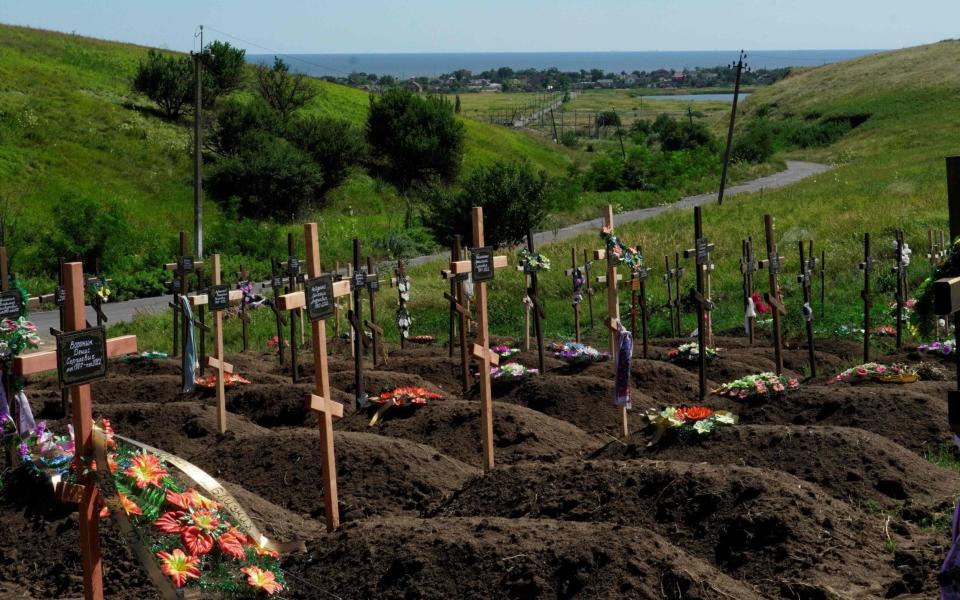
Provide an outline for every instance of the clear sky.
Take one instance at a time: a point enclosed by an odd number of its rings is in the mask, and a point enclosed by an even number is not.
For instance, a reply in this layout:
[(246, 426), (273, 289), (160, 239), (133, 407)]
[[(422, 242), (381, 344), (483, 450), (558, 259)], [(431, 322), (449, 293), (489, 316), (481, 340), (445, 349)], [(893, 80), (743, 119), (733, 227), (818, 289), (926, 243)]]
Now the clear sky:
[[(191, 50), (198, 23), (279, 52), (299, 53), (669, 50), (792, 49), (891, 49), (960, 36), (960, 0), (683, 0), (390, 0), (0, 0), (0, 22), (38, 27), (179, 50)], [(251, 44), (236, 43), (254, 54), (265, 50)], [(214, 36), (236, 42), (211, 31)]]

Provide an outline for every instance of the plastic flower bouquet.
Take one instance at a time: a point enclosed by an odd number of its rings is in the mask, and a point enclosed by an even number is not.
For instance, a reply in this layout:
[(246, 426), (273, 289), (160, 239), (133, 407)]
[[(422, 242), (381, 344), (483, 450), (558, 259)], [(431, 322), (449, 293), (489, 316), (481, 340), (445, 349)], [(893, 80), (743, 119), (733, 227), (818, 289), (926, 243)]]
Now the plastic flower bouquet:
[(918, 381), (919, 376), (915, 370), (904, 364), (885, 365), (873, 362), (869, 362), (849, 369), (837, 375), (830, 383), (838, 383), (842, 382), (851, 383), (858, 383), (870, 380), (889, 383), (910, 383)]
[[(235, 387), (239, 385), (246, 385), (251, 383), (251, 381), (239, 374), (231, 373), (224, 373), (224, 387)], [(199, 387), (211, 389), (216, 388), (217, 382), (217, 375), (211, 375), (204, 377), (199, 377), (195, 378), (195, 385)]]
[(380, 406), (369, 423), (372, 427), (392, 406), (403, 407), (422, 406), (427, 404), (431, 400), (441, 399), (441, 395), (427, 390), (421, 387), (405, 386), (381, 392), (378, 396), (372, 396), (368, 398), (372, 404)]
[(920, 344), (918, 350), (931, 354), (939, 355), (944, 357), (952, 355), (955, 352), (954, 343), (950, 341), (942, 342), (938, 341), (928, 343)]
[(491, 350), (495, 353), (502, 359), (510, 358), (520, 353), (520, 349), (516, 348), (506, 345), (496, 345), (491, 347)]
[(507, 363), (498, 367), (491, 367), (490, 374), (492, 379), (497, 380), (517, 380), (532, 375), (538, 374), (538, 369), (528, 368), (518, 363)]
[(800, 385), (797, 379), (784, 376), (779, 376), (771, 372), (767, 372), (755, 375), (749, 375), (722, 385), (712, 392), (719, 395), (740, 400), (757, 399), (768, 399), (785, 394), (790, 391), (799, 389)]
[(551, 348), (554, 353), (554, 357), (572, 364), (580, 364), (606, 361), (610, 359), (610, 354), (606, 352), (602, 352), (588, 345), (571, 341), (552, 343)]
[(546, 270), (550, 270), (550, 259), (539, 253), (531, 253), (527, 248), (522, 248), (518, 254), (520, 261), (529, 266), (529, 268), (537, 271)]
[(434, 336), (428, 335), (419, 335), (417, 336), (411, 336), (407, 338), (406, 337), (407, 341), (416, 344), (429, 345), (433, 344), (435, 340)]
[(0, 320), (0, 361), (8, 361), (18, 356), (26, 349), (39, 347), (42, 343), (37, 333), (36, 325), (22, 317), (15, 320), (7, 319)]
[(668, 432), (676, 433), (682, 438), (695, 433), (697, 437), (706, 436), (721, 427), (735, 425), (738, 421), (738, 416), (728, 411), (716, 410), (702, 406), (693, 406), (689, 407), (682, 405), (678, 407), (667, 407), (659, 412), (652, 408), (644, 416), (650, 426), (656, 430), (648, 445), (654, 445)]
[(124, 355), (121, 360), (126, 361), (152, 360), (169, 358), (168, 353), (160, 351), (143, 351), (143, 352)]
[[(680, 363), (689, 363), (696, 362), (699, 357), (699, 345), (696, 341), (690, 343), (682, 344), (676, 348), (669, 350), (666, 356), (668, 361)], [(704, 349), (707, 361), (713, 360), (719, 357), (718, 350), (708, 347)]]

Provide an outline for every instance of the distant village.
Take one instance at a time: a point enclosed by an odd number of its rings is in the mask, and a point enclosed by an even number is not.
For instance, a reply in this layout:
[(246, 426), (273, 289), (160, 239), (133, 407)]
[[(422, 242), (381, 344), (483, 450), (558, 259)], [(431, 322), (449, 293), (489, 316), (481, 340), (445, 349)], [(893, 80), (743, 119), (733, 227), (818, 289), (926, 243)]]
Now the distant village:
[[(721, 67), (676, 70), (660, 69), (652, 71), (638, 71), (613, 73), (595, 69), (576, 72), (562, 72), (557, 69), (530, 69), (516, 71), (508, 67), (476, 73), (463, 69), (435, 77), (416, 77), (407, 79), (357, 72), (344, 77), (324, 77), (328, 80), (372, 91), (394, 86), (402, 86), (414, 92), (461, 93), (489, 93), (558, 90), (593, 89), (654, 88), (666, 89), (679, 88), (712, 88), (733, 87), (736, 70), (725, 66)], [(741, 83), (746, 86), (771, 84), (787, 76), (791, 68), (744, 70)]]

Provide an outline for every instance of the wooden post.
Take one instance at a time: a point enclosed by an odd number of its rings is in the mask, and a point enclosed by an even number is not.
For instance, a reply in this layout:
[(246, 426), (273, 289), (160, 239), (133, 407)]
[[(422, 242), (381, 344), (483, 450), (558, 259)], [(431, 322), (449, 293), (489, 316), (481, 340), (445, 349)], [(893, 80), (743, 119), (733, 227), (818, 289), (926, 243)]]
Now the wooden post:
[(271, 306), (275, 315), (277, 339), (278, 360), (281, 368), (284, 362), (284, 336), (283, 327), (285, 324), (285, 319), (278, 305), (278, 300), (282, 294), (283, 280), (278, 260), (274, 257), (271, 261), (271, 285), (273, 293), (273, 300)]
[(675, 295), (674, 301), (676, 328), (677, 336), (682, 336), (682, 312), (681, 289), (681, 282), (684, 270), (680, 263), (680, 254), (676, 251), (675, 256), (673, 274), (675, 281), (674, 289)]
[(383, 333), (377, 322), (375, 295), (379, 289), (379, 274), (374, 268), (372, 260), (368, 255), (367, 262), (367, 277), (366, 286), (369, 294), (370, 314), (370, 320), (364, 323), (367, 328), (371, 330), (372, 344), (371, 346), (373, 358), (372, 358), (374, 369), (378, 366), (380, 346), (379, 341)]
[(592, 268), (592, 262), (589, 257), (588, 250), (584, 248), (584, 276), (586, 287), (586, 292), (588, 303), (588, 309), (590, 321), (590, 328), (593, 329), (595, 324), (593, 306), (593, 297), (595, 292), (592, 286), (592, 281), (590, 277), (590, 271)]
[(896, 249), (895, 256), (895, 266), (891, 269), (896, 279), (896, 291), (895, 295), (896, 311), (896, 349), (901, 351), (902, 347), (903, 309), (906, 299), (906, 291), (907, 267), (904, 261), (903, 250), (905, 242), (903, 230), (897, 230), (895, 234)]
[[(527, 352), (530, 350), (530, 332), (531, 310), (531, 306), (527, 301), (528, 296), (525, 296), (523, 304), (524, 321), (522, 341), (521, 346), (522, 351)], [(524, 271), (523, 275), (524, 279), (524, 290), (530, 290), (530, 275)], [(523, 270), (522, 265), (518, 269)]]
[[(246, 299), (242, 297), (240, 303), (239, 318), (242, 324), (242, 352), (247, 352), (249, 344), (249, 324), (250, 318), (246, 306)], [(249, 274), (241, 263), (240, 270), (235, 274), (238, 280), (239, 285), (249, 282)]]
[[(287, 293), (291, 293), (297, 291), (298, 276), (300, 272), (299, 259), (296, 255), (295, 250), (295, 243), (293, 233), (288, 233), (288, 259), (286, 265), (286, 273), (288, 277)], [(291, 378), (293, 383), (298, 383), (299, 379), (299, 368), (298, 351), (297, 332), (296, 328), (300, 310), (298, 309), (291, 312), (290, 317), (290, 335), (291, 359)]]
[(679, 336), (674, 318), (674, 301), (673, 297), (672, 284), (674, 277), (674, 271), (670, 267), (669, 256), (665, 255), (665, 271), (663, 277), (666, 284), (667, 292), (665, 307), (668, 309), (668, 318), (671, 329), (671, 335), (675, 337)]
[(350, 282), (353, 306), (348, 315), (354, 338), (353, 343), (353, 348), (355, 367), (354, 372), (355, 398), (356, 408), (363, 408), (367, 402), (364, 388), (362, 363), (363, 359), (363, 348), (366, 337), (361, 324), (362, 306), (362, 292), (366, 282), (365, 274), (361, 266), (361, 244), (358, 238), (353, 239), (353, 272)]
[[(543, 305), (538, 295), (538, 274), (536, 268), (529, 268), (528, 276), (529, 286), (527, 290), (527, 296), (531, 301), (531, 309), (533, 316), (535, 335), (537, 339), (539, 372), (542, 375), (545, 371), (544, 348), (542, 328), (542, 321), (545, 317)], [(535, 253), (532, 229), (527, 231), (527, 246), (528, 252), (532, 255)], [(525, 270), (530, 266), (525, 265)]]
[(786, 309), (782, 303), (778, 275), (781, 270), (783, 257), (779, 256), (776, 243), (773, 217), (767, 213), (764, 217), (766, 239), (767, 259), (759, 262), (759, 268), (764, 268), (768, 271), (769, 279), (769, 292), (764, 296), (772, 310), (773, 324), (773, 335), (776, 371), (777, 375), (781, 375), (783, 370), (782, 342), (781, 331), (781, 317), (786, 314)]
[(742, 240), (742, 254), (740, 262), (740, 268), (742, 275), (743, 302), (745, 314), (745, 326), (750, 345), (753, 345), (755, 337), (755, 328), (756, 316), (747, 316), (747, 312), (754, 292), (754, 285), (753, 276), (757, 269), (757, 263), (752, 241), (752, 237)]
[(871, 277), (873, 265), (873, 259), (870, 253), (870, 233), (864, 233), (864, 260), (860, 263), (859, 268), (864, 272), (864, 285), (861, 293), (864, 315), (863, 319), (864, 327), (863, 350), (863, 362), (866, 363), (870, 361), (870, 350), (871, 306), (872, 302), (871, 287)]
[(800, 273), (797, 279), (801, 286), (803, 297), (803, 314), (806, 325), (808, 352), (810, 371), (810, 376), (815, 378), (817, 374), (814, 341), (812, 297), (812, 284), (813, 273), (816, 268), (816, 258), (814, 258), (813, 241), (809, 240), (809, 259), (805, 254), (803, 241), (798, 241), (800, 264)]
[(825, 318), (825, 250), (821, 250), (820, 271), (820, 294), (821, 314), (821, 318)]
[[(572, 298), (572, 304), (574, 316), (574, 321), (575, 341), (580, 344), (581, 338), (580, 309), (580, 304), (583, 295), (582, 291), (584, 274), (578, 267), (576, 263), (577, 257), (577, 251), (576, 247), (571, 247), (571, 268), (564, 273), (572, 278), (572, 287), (573, 291)], [(578, 287), (578, 277), (581, 282)]]
[(704, 235), (702, 225), (702, 209), (697, 205), (694, 209), (695, 244), (693, 249), (684, 250), (684, 258), (695, 258), (696, 284), (696, 289), (691, 292), (691, 298), (697, 306), (697, 322), (698, 326), (697, 337), (699, 350), (698, 359), (699, 397), (701, 401), (705, 398), (707, 386), (706, 377), (706, 354), (708, 346), (708, 342), (706, 330), (707, 316), (714, 307), (706, 287), (706, 278), (711, 265), (711, 253), (714, 247)]
[[(646, 290), (646, 282), (652, 269), (642, 266), (634, 270), (632, 277), (632, 303), (631, 314), (635, 321), (636, 313), (636, 307), (639, 303), (639, 310), (641, 323), (642, 345), (642, 354), (643, 358), (648, 358), (649, 350), (649, 329), (648, 324), (649, 317)], [(635, 329), (635, 323), (632, 328)]]
[[(214, 366), (216, 370), (217, 422), (219, 431), (221, 434), (226, 432), (225, 382), (223, 331), (223, 312), (217, 309), (214, 313), (215, 361)], [(220, 254), (212, 254), (212, 286), (217, 286), (221, 284), (221, 277)]]
[[(456, 323), (455, 321), (457, 313), (455, 305), (461, 300), (457, 291), (457, 282), (456, 278), (450, 277), (450, 290), (448, 298), (450, 303), (449, 312), (449, 318), (448, 357), (452, 359), (454, 350), (454, 342)], [(460, 245), (461, 236), (454, 234), (451, 249), (451, 262), (461, 260)], [(461, 344), (461, 354), (465, 356), (466, 350), (464, 344)]]
[[(399, 312), (407, 313), (406, 303), (407, 304), (406, 295), (401, 288), (401, 284), (409, 284), (409, 280), (406, 275), (404, 263), (402, 258), (398, 258), (397, 263), (397, 267), (395, 271), (395, 279), (398, 290), (398, 296)], [(400, 346), (401, 350), (405, 349), (405, 337), (404, 332), (400, 331)]]
[[(620, 313), (619, 306), (617, 263), (607, 256), (607, 249), (595, 253), (594, 259), (607, 259), (607, 272), (606, 279), (608, 294), (607, 302), (608, 306), (608, 319), (606, 323), (609, 333), (609, 348), (614, 376), (616, 378), (618, 358), (618, 344)], [(620, 406), (620, 430), (623, 437), (627, 437), (629, 433), (629, 420), (626, 406)], [(604, 225), (612, 234), (614, 229), (614, 218), (612, 205), (608, 205), (605, 216)]]

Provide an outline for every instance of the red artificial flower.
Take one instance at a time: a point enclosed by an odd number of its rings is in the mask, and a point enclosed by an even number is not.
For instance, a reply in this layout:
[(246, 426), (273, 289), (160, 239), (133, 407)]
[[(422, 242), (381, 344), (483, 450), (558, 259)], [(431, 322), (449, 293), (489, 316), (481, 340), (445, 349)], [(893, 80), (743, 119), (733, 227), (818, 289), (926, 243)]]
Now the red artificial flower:
[(246, 538), (245, 534), (232, 528), (217, 538), (217, 542), (220, 549), (223, 553), (238, 559), (243, 559), (245, 555), (243, 544)]
[(765, 314), (771, 312), (771, 307), (764, 303), (763, 299), (759, 293), (755, 293), (751, 296), (754, 303), (756, 312), (759, 314)]
[(186, 526), (180, 533), (182, 543), (191, 555), (197, 556), (209, 553), (213, 549), (214, 543), (214, 538), (209, 534), (202, 531), (200, 527), (194, 526)]
[(239, 569), (248, 576), (247, 584), (253, 587), (261, 589), (269, 595), (273, 595), (275, 592), (283, 590), (283, 586), (275, 580), (275, 576), (273, 572), (254, 566)]
[(159, 459), (155, 456), (150, 454), (142, 453), (135, 456), (131, 462), (131, 466), (124, 470), (124, 474), (133, 478), (137, 487), (142, 490), (149, 485), (153, 485), (157, 487), (161, 487), (161, 482), (169, 474), (162, 466)]
[(677, 410), (677, 416), (681, 416), (685, 419), (690, 420), (700, 420), (708, 418), (713, 415), (713, 410), (709, 408), (701, 406), (694, 406), (692, 407), (679, 407)]
[(182, 511), (171, 511), (163, 514), (153, 523), (155, 527), (164, 533), (171, 534), (179, 534), (183, 529), (183, 525), (179, 520), (186, 514)]
[(200, 579), (200, 571), (197, 565), (200, 559), (196, 556), (189, 556), (184, 554), (183, 551), (178, 548), (172, 551), (172, 553), (162, 552), (157, 553), (157, 557), (161, 559), (161, 569), (163, 573), (171, 578), (177, 588), (183, 587), (190, 578)]

